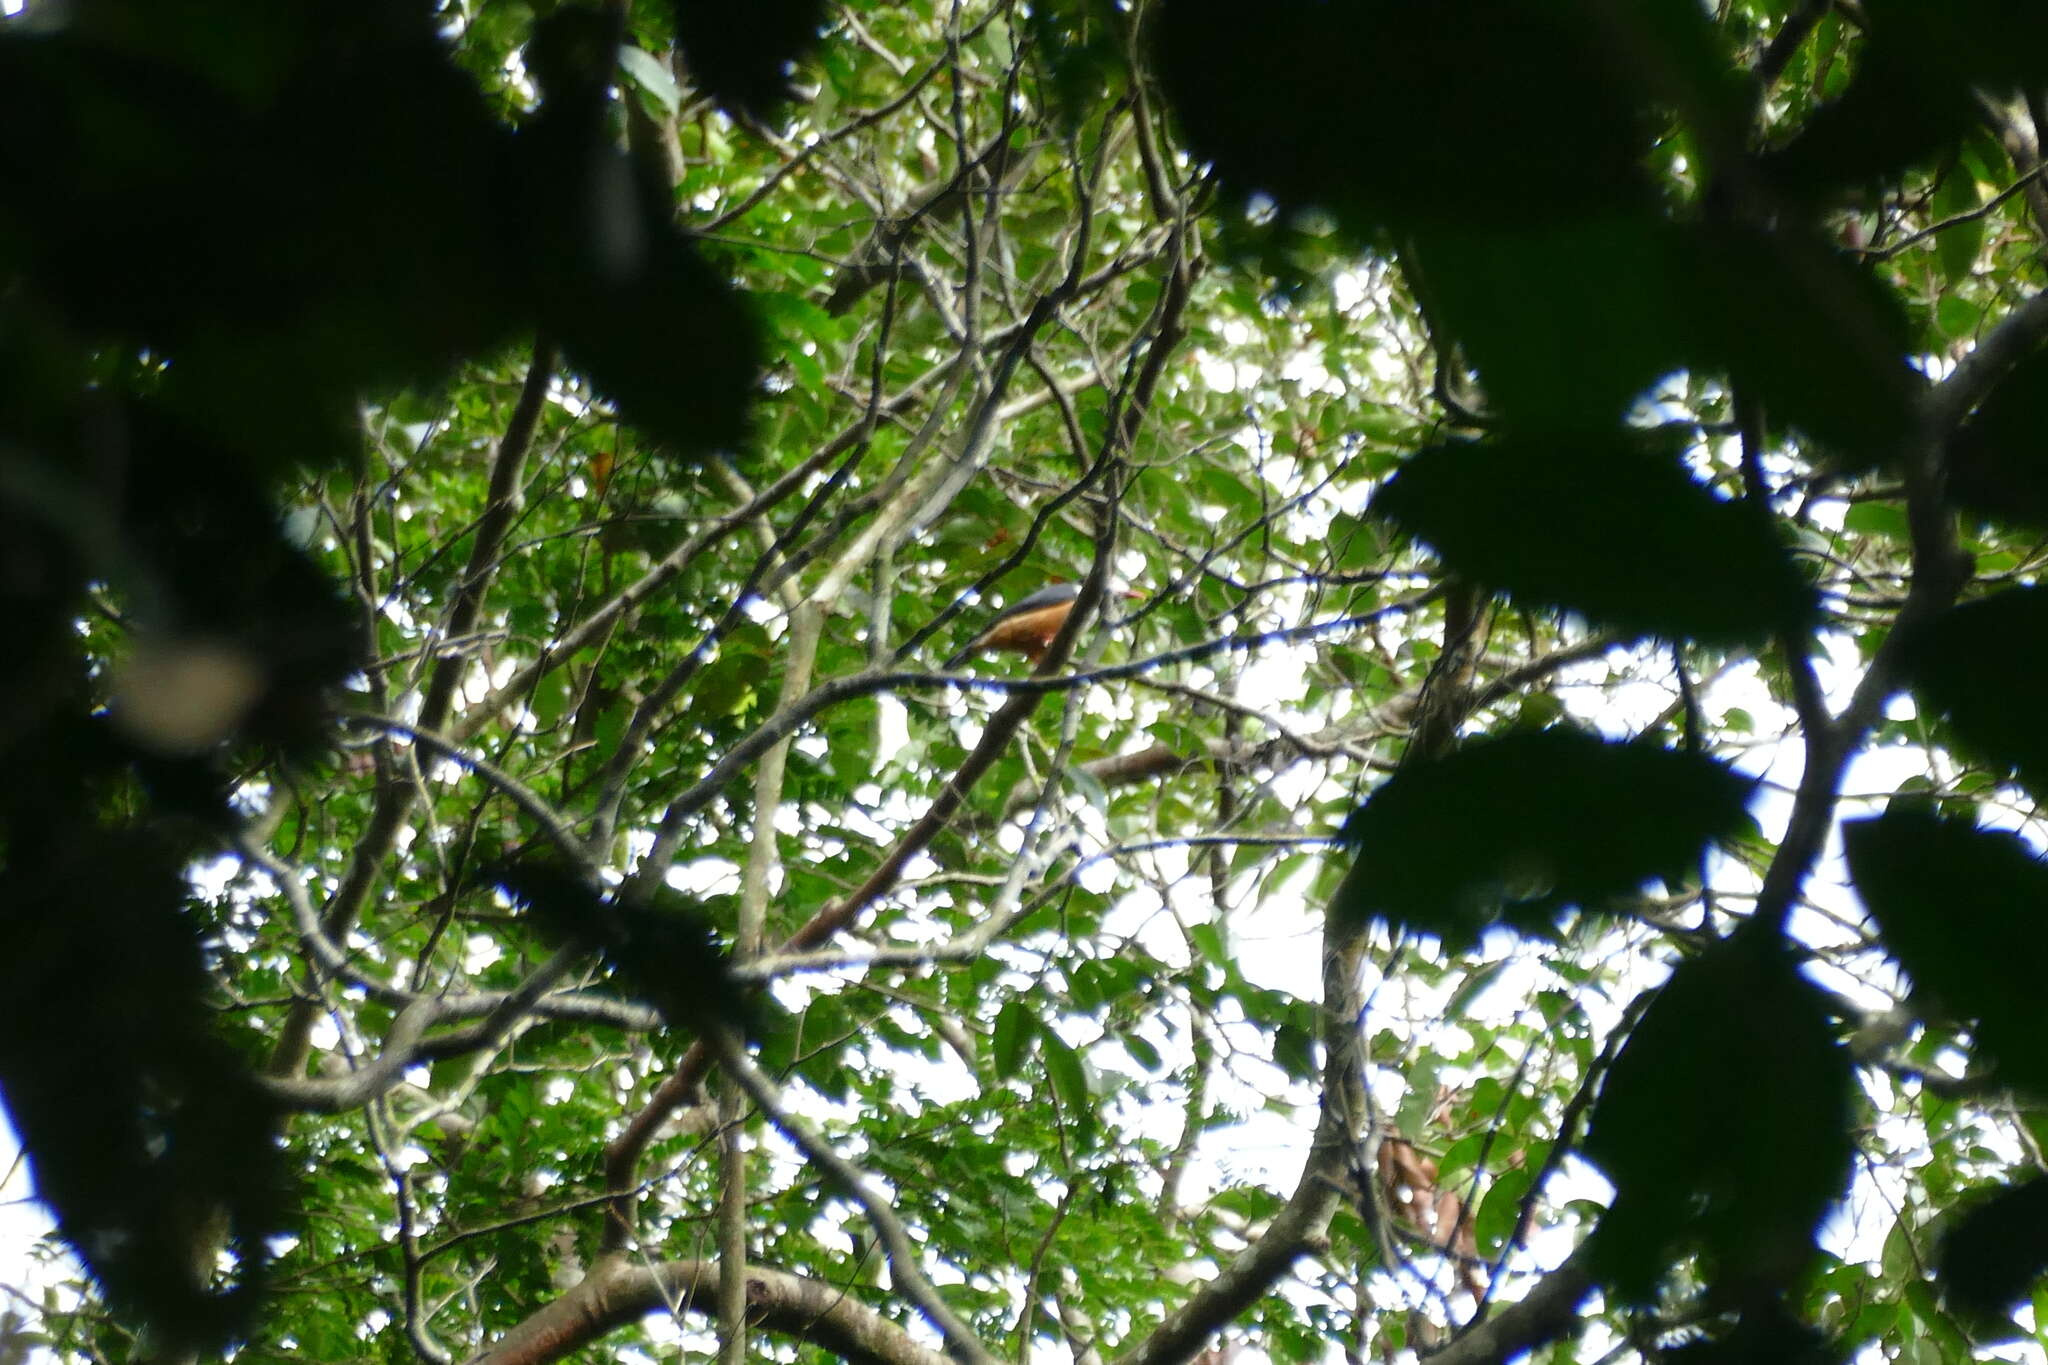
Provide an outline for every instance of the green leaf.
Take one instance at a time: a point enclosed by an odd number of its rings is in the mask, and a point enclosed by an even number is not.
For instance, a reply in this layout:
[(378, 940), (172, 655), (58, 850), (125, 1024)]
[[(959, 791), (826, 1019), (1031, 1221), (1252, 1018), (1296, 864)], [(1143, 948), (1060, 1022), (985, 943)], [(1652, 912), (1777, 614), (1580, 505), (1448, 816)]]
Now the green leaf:
[(1040, 1029), (1041, 1052), (1052, 1087), (1061, 1104), (1065, 1119), (1073, 1125), (1077, 1135), (1077, 1145), (1084, 1147), (1092, 1146), (1099, 1124), (1085, 1063), (1077, 1051), (1050, 1029)]
[(1395, 1130), (1410, 1143), (1423, 1142), (1429, 1115), (1436, 1106), (1439, 1075), (1443, 1060), (1430, 1054), (1419, 1060), (1406, 1076), (1406, 1088), (1402, 1102), (1395, 1116)]
[(1179, 754), (1192, 757), (1203, 752), (1203, 735), (1197, 728), (1183, 721), (1166, 717), (1145, 726), (1145, 732), (1158, 742)]
[(1134, 1032), (1127, 1031), (1120, 1035), (1120, 1039), (1126, 1050), (1138, 1064), (1150, 1072), (1157, 1073), (1163, 1068), (1163, 1059), (1157, 1048), (1141, 1036)]
[(1481, 1255), (1491, 1258), (1499, 1255), (1515, 1232), (1520, 1217), (1522, 1205), (1533, 1183), (1535, 1172), (1525, 1166), (1511, 1168), (1496, 1176), (1481, 1202), (1474, 1223), (1474, 1236)]
[(565, 713), (572, 694), (569, 680), (565, 672), (558, 669), (544, 678), (537, 684), (529, 701), (536, 723), (545, 729), (556, 725)]
[(1934, 1349), (1934, 1358), (1945, 1364), (1973, 1359), (1971, 1345), (1947, 1312), (1937, 1303), (1933, 1287), (1925, 1280), (1917, 1277), (1907, 1281), (1903, 1287), (1903, 1296), (1925, 1339)]
[(1474, 1000), (1504, 974), (1515, 963), (1513, 958), (1505, 957), (1469, 972), (1453, 993), (1443, 1010), (1443, 1016), (1446, 1020), (1463, 1018)]
[(1904, 507), (1892, 502), (1864, 501), (1853, 505), (1845, 512), (1843, 520), (1845, 531), (1866, 535), (1879, 535), (1903, 544), (1910, 541), (1910, 533)]
[(1022, 1000), (1010, 999), (999, 1010), (992, 1032), (991, 1061), (997, 1080), (1008, 1080), (1018, 1075), (1031, 1044), (1040, 1032), (1036, 1014)]
[(1076, 766), (1068, 771), (1067, 775), (1075, 790), (1096, 810), (1106, 815), (1110, 810), (1111, 797), (1108, 789), (1102, 781), (1082, 767)]
[(1084, 1014), (1094, 1014), (1099, 1010), (1104, 1000), (1100, 973), (1093, 962), (1083, 961), (1075, 966), (1069, 977), (1068, 999), (1073, 1009)]
[(649, 52), (631, 44), (624, 44), (617, 50), (620, 69), (652, 98), (666, 115), (673, 117), (681, 103), (681, 91), (665, 64)]
[(750, 621), (733, 630), (721, 644), (717, 658), (700, 668), (688, 691), (692, 709), (705, 716), (723, 716), (738, 711), (750, 701), (765, 680), (762, 664), (771, 647), (765, 628)]
[(1984, 311), (1980, 306), (1962, 295), (1946, 294), (1937, 301), (1935, 308), (1935, 320), (1943, 335), (1952, 339), (1973, 338), (1983, 325)]
[(1334, 566), (1341, 571), (1355, 573), (1376, 566), (1384, 556), (1385, 549), (1372, 522), (1368, 518), (1340, 512), (1332, 520), (1327, 541), (1334, 554)]
[(1319, 1070), (1313, 1033), (1310, 1029), (1291, 1021), (1279, 1025), (1274, 1031), (1273, 1044), (1274, 1061), (1287, 1075), (1298, 1080), (1309, 1080), (1316, 1077)]

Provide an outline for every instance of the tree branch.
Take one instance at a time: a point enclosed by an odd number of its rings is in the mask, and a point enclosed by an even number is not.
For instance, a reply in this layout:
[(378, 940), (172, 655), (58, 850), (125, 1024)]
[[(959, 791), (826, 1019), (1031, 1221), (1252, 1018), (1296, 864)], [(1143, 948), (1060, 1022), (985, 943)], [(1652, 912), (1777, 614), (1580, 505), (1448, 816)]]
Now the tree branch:
[(887, 1199), (871, 1187), (864, 1174), (784, 1105), (774, 1086), (727, 1035), (711, 1035), (721, 1068), (737, 1081), (750, 1099), (832, 1182), (862, 1207), (883, 1245), (894, 1284), (943, 1335), (953, 1360), (970, 1365), (999, 1365), (998, 1359), (941, 1297), (921, 1268), (917, 1249)]
[[(680, 1311), (712, 1316), (720, 1274), (715, 1260), (682, 1259), (641, 1266), (615, 1255), (601, 1259), (579, 1285), (530, 1316), (470, 1360), (469, 1365), (545, 1365), (584, 1348), (624, 1325), (679, 1304)], [(744, 1296), (750, 1322), (758, 1328), (819, 1347), (854, 1365), (959, 1365), (947, 1356), (919, 1343), (902, 1328), (853, 1297), (844, 1286), (756, 1264), (746, 1271)]]

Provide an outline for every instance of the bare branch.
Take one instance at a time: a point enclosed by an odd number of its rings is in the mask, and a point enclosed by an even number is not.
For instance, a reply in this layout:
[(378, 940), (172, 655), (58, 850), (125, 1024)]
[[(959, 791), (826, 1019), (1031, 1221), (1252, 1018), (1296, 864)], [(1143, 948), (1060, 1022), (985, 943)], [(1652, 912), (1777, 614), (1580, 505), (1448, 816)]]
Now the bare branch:
[[(602, 1259), (578, 1286), (523, 1321), (471, 1360), (468, 1365), (541, 1365), (564, 1358), (629, 1323), (679, 1303), (683, 1311), (709, 1316), (716, 1301), (719, 1270), (714, 1261), (687, 1259), (637, 1266), (620, 1254)], [(846, 1287), (756, 1264), (747, 1268), (745, 1298), (750, 1321), (762, 1330), (820, 1347), (855, 1365), (957, 1365), (949, 1357), (918, 1342), (904, 1330), (852, 1296)]]

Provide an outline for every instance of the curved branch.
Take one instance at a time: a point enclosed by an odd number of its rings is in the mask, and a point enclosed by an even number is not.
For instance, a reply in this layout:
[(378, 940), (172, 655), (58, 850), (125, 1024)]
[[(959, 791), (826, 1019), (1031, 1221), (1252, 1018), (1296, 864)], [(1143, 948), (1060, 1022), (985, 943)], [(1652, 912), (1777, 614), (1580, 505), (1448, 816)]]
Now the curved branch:
[[(945, 784), (923, 816), (901, 838), (860, 887), (841, 900), (826, 905), (782, 943), (779, 953), (801, 952), (821, 946), (899, 880), (904, 867), (946, 827), (978, 780), (996, 763), (1019, 728), (1044, 699), (1046, 689), (1019, 691), (992, 718), (975, 750)], [(693, 1095), (708, 1069), (710, 1054), (701, 1038), (606, 1151), (606, 1187), (623, 1192), (631, 1188), (633, 1166), (669, 1112)], [(656, 841), (682, 829), (682, 818), (710, 800), (722, 784), (708, 785), (722, 771), (735, 775), (741, 764), (730, 754), (670, 809)], [(1083, 613), (1074, 611), (1047, 656), (1048, 667), (1062, 664)], [(766, 724), (733, 752), (738, 754), (788, 716), (781, 733), (792, 733), (802, 721), (802, 703)], [(629, 1228), (624, 1205), (616, 1207), (607, 1224), (606, 1238), (615, 1245), (621, 1244)], [(891, 675), (861, 674), (823, 684), (804, 699), (806, 703), (832, 690), (835, 684)]]
[[(475, 630), (488, 588), (500, 562), (499, 552), (513, 521), (522, 507), (525, 466), (546, 402), (556, 363), (556, 346), (545, 336), (536, 339), (529, 371), (493, 461), (485, 511), (476, 529), (470, 559), (460, 580), (442, 635), (444, 639), (466, 636)], [(443, 655), (431, 676), (420, 711), (420, 724), (431, 731), (442, 726), (468, 659)]]
[[(625, 1325), (657, 1312), (674, 1311), (713, 1315), (720, 1272), (714, 1260), (684, 1259), (639, 1266), (618, 1255), (602, 1259), (575, 1288), (521, 1322), (496, 1342), (471, 1358), (469, 1365), (540, 1365), (564, 1358)], [(745, 1300), (751, 1326), (823, 1348), (853, 1365), (956, 1365), (947, 1356), (918, 1342), (902, 1327), (851, 1296), (844, 1286), (755, 1264), (745, 1274)]]
[(345, 722), (400, 735), (471, 772), (505, 795), (545, 833), (552, 844), (588, 879), (596, 883), (597, 869), (567, 821), (530, 789), (492, 763), (467, 752), (456, 740), (443, 736), (432, 729), (387, 716), (358, 711), (344, 716)]
[(1950, 607), (1973, 571), (1973, 561), (1958, 545), (1955, 514), (1947, 498), (1948, 443), (1969, 413), (2027, 352), (2048, 338), (2048, 291), (2041, 291), (2012, 312), (1941, 382), (1924, 392), (1918, 405), (1918, 424), (1903, 448), (1913, 579), (1892, 628), (1834, 723), (1806, 736), (1806, 761), (1785, 833), (1766, 872), (1753, 915), (1759, 924), (1780, 928), (1796, 903), (1805, 878), (1819, 856), (1833, 820), (1841, 777), (1898, 686), (1901, 661), (1926, 626)]
[(1946, 440), (2012, 366), (2048, 337), (2048, 289), (2035, 293), (1986, 333), (1945, 379), (1930, 388), (1922, 405), (1929, 433), (1936, 441)]
[(362, 1106), (399, 1083), (406, 1068), (414, 1063), (421, 1037), (438, 1015), (433, 1001), (421, 998), (400, 1011), (377, 1058), (368, 1065), (340, 1077), (322, 1080), (261, 1074), (254, 1078), (261, 1091), (281, 1108), (320, 1113), (338, 1113)]
[(1502, 1307), (1427, 1358), (1431, 1365), (1505, 1365), (1510, 1359), (1565, 1335), (1580, 1322), (1579, 1307), (1593, 1290), (1594, 1280), (1586, 1268), (1586, 1243), (1582, 1243), (1558, 1267), (1543, 1277), (1522, 1299)]

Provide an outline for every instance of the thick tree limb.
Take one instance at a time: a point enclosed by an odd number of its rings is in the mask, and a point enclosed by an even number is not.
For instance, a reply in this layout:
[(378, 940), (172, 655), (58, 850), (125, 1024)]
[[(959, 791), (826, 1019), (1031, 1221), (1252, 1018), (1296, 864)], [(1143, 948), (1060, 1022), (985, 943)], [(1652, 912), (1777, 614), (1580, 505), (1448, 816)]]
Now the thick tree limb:
[(432, 1001), (416, 1000), (399, 1013), (380, 1053), (369, 1065), (332, 1080), (316, 1080), (292, 1076), (262, 1075), (255, 1079), (266, 1094), (283, 1108), (324, 1113), (338, 1113), (361, 1106), (395, 1086), (402, 1079), (404, 1070), (414, 1062), (418, 1042), (437, 1014)]
[(1580, 1323), (1579, 1308), (1595, 1287), (1584, 1265), (1586, 1251), (1584, 1242), (1555, 1269), (1540, 1279), (1522, 1299), (1500, 1308), (1483, 1321), (1461, 1333), (1439, 1351), (1426, 1356), (1431, 1365), (1505, 1365), (1511, 1358), (1563, 1337)]
[[(624, 1325), (678, 1304), (682, 1312), (711, 1316), (717, 1297), (719, 1270), (715, 1261), (692, 1258), (638, 1266), (619, 1254), (603, 1258), (575, 1288), (526, 1319), (471, 1360), (469, 1365), (540, 1365), (567, 1357)], [(745, 1300), (750, 1323), (761, 1330), (819, 1347), (855, 1365), (958, 1365), (943, 1354), (918, 1342), (903, 1328), (854, 1298), (844, 1286), (755, 1264), (745, 1275)]]

